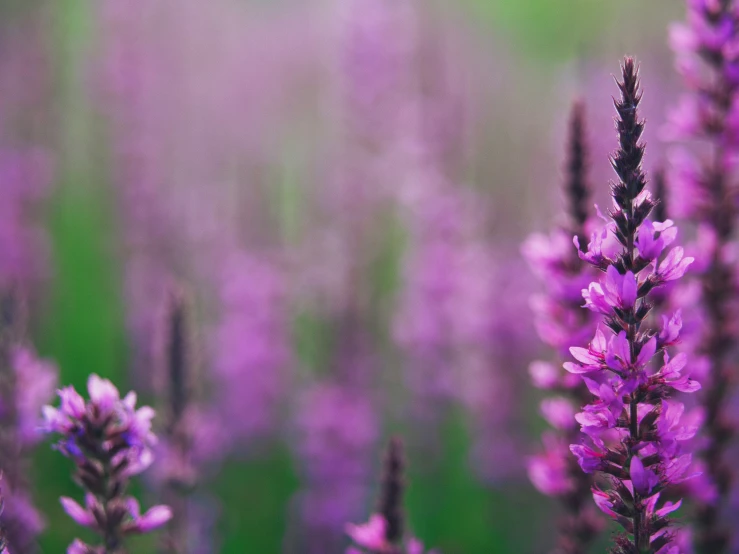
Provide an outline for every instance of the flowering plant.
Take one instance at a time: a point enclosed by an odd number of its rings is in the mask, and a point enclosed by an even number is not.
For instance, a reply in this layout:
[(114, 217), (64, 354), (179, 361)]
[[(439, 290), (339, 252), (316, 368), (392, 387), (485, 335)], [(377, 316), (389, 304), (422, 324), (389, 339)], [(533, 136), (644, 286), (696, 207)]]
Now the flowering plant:
[[(610, 337), (599, 327), (588, 348), (572, 347), (570, 351), (576, 361), (565, 363), (566, 370), (581, 376), (594, 400), (575, 416), (587, 441), (570, 446), (585, 473), (604, 473), (611, 486), (604, 490), (594, 485), (593, 492), (597, 506), (620, 524), (631, 536), (619, 536), (614, 552), (621, 554), (677, 554), (666, 516), (680, 507), (680, 502), (667, 502), (658, 508), (660, 493), (670, 485), (683, 481), (691, 460), (691, 454), (681, 452), (681, 443), (693, 437), (698, 428), (681, 424), (684, 405), (669, 398), (672, 391), (693, 392), (701, 387), (684, 372), (688, 360), (683, 352), (671, 359), (666, 350), (678, 341), (682, 321), (679, 313), (664, 318), (661, 330), (647, 328), (644, 322), (651, 309), (649, 294), (654, 288), (681, 277), (693, 259), (685, 256), (681, 247), (676, 246), (659, 262), (664, 249), (676, 239), (676, 232), (671, 221), (653, 222), (647, 219), (656, 202), (646, 188), (646, 178), (641, 168), (644, 146), (640, 141), (644, 125), (636, 113), (641, 98), (637, 69), (632, 58), (627, 58), (622, 66), (621, 98), (615, 102), (620, 146), (612, 158), (612, 165), (620, 180), (611, 186), (613, 204), (603, 231), (594, 233), (586, 251), (578, 255), (602, 271), (602, 277), (583, 290), (585, 307), (604, 316), (605, 325), (612, 333)], [(664, 364), (652, 373), (652, 358), (659, 352), (663, 352)]]
[(55, 447), (65, 456), (73, 460), (76, 466), (75, 479), (86, 490), (84, 507), (71, 498), (62, 497), (61, 502), (67, 514), (79, 524), (92, 529), (102, 537), (103, 545), (96, 547), (87, 545), (78, 539), (68, 549), (69, 554), (109, 554), (122, 551), (124, 539), (127, 535), (148, 532), (166, 523), (171, 517), (171, 511), (167, 506), (157, 505), (141, 515), (138, 501), (125, 493), (130, 478), (146, 469), (152, 461), (151, 447), (156, 440), (150, 428), (154, 410), (146, 406), (136, 409), (136, 394), (131, 392), (121, 399), (115, 386), (108, 380), (93, 374), (88, 381), (89, 401), (85, 401), (71, 385), (58, 391), (61, 404), (59, 408), (44, 406), (45, 431), (62, 435)]

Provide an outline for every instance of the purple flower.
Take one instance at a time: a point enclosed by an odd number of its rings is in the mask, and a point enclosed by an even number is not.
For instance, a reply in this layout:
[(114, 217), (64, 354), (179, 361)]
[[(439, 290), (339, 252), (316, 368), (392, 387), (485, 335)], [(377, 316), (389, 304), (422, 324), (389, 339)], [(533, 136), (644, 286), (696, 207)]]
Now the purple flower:
[[(22, 346), (23, 321), (18, 313), (14, 313), (2, 329), (4, 337), (0, 352), (4, 372), (0, 379), (0, 466), (2, 470), (6, 507), (0, 520), (8, 544), (17, 552), (35, 552), (37, 548), (36, 541), (45, 524), (41, 514), (35, 509), (28, 486), (29, 481), (28, 468), (32, 451), (43, 436), (40, 430), (42, 405), (52, 399), (57, 377), (56, 367), (50, 362), (37, 358), (30, 346)], [(12, 297), (4, 302), (17, 302), (17, 298)]]
[(570, 400), (562, 397), (554, 397), (543, 400), (541, 404), (541, 412), (545, 419), (556, 429), (566, 430), (575, 427), (575, 423), (574, 416), (576, 411)]
[(289, 359), (289, 327), (287, 319), (287, 305), (286, 276), (278, 265), (263, 257), (236, 252), (225, 264), (220, 287), (222, 310), (213, 338), (213, 356), (214, 406), (215, 416), (229, 437), (222, 448), (239, 447), (241, 443), (272, 433), (277, 423), (277, 416), (287, 384), (288, 375), (286, 371)]
[(79, 525), (92, 528), (96, 526), (96, 522), (95, 517), (92, 511), (96, 506), (96, 502), (95, 497), (91, 494), (87, 493), (85, 496), (86, 502), (86, 508), (84, 508), (71, 498), (67, 497), (61, 497), (60, 501), (66, 513)]
[(569, 446), (571, 451), (576, 457), (580, 466), (585, 473), (591, 473), (602, 470), (605, 458), (606, 455), (586, 445), (574, 444)]
[(162, 526), (170, 520), (173, 515), (172, 511), (168, 506), (160, 505), (154, 506), (148, 510), (143, 514), (140, 513), (140, 507), (138, 502), (134, 497), (129, 497), (127, 502), (130, 521), (126, 524), (125, 531), (132, 533), (147, 533)]
[[(156, 449), (157, 464), (152, 472), (159, 498), (171, 508), (149, 511), (138, 523), (137, 528), (143, 533), (160, 518), (168, 517), (168, 524), (162, 538), (162, 549), (167, 552), (197, 551), (212, 548), (211, 526), (216, 516), (215, 510), (206, 516), (204, 506), (198, 506), (195, 495), (205, 460), (212, 461), (215, 455), (208, 440), (200, 440), (205, 421), (202, 412), (196, 402), (201, 399), (199, 383), (194, 374), (194, 337), (192, 316), (187, 295), (181, 287), (174, 287), (165, 298), (163, 315), (159, 330), (160, 336), (156, 368), (158, 390), (161, 401), (160, 411), (165, 419)], [(138, 520), (138, 514), (131, 519)]]
[(656, 473), (650, 470), (645, 468), (639, 456), (633, 456), (630, 464), (629, 471), (634, 491), (639, 494), (645, 497), (649, 497), (654, 487), (660, 483), (660, 479)]
[(300, 458), (304, 486), (295, 500), (303, 528), (300, 541), (303, 550), (320, 554), (330, 547), (339, 548), (342, 531), (347, 521), (353, 520), (360, 514), (367, 497), (371, 471), (371, 453), (378, 436), (378, 422), (371, 403), (365, 391), (350, 383), (327, 382), (315, 384), (301, 395), (295, 419), (298, 426), (293, 443)]
[[(667, 487), (683, 481), (691, 456), (680, 451), (698, 428), (680, 423), (684, 405), (666, 399), (673, 389), (689, 393), (700, 387), (681, 372), (686, 365), (683, 353), (670, 360), (665, 347), (677, 342), (682, 324), (680, 313), (664, 319), (661, 333), (648, 328), (645, 320), (650, 310), (649, 295), (654, 288), (681, 277), (693, 259), (684, 256), (682, 247), (674, 247), (660, 264), (655, 263), (666, 246), (675, 240), (676, 231), (670, 222), (655, 224), (646, 219), (656, 203), (646, 188), (646, 178), (641, 167), (644, 146), (640, 141), (644, 123), (638, 119), (637, 109), (641, 96), (634, 60), (627, 58), (622, 68), (621, 97), (616, 103), (620, 148), (612, 157), (612, 165), (619, 179), (612, 187), (611, 230), (622, 248), (606, 257), (596, 252), (584, 258), (605, 273), (582, 292), (586, 307), (605, 316), (604, 323), (614, 334), (607, 340), (599, 328), (589, 348), (573, 347), (571, 353), (578, 363), (568, 362), (565, 368), (582, 377), (593, 399), (575, 416), (586, 439), (570, 446), (584, 472), (605, 474), (611, 485), (610, 489), (592, 488), (596, 505), (623, 527), (627, 534), (616, 539), (616, 552), (671, 552), (673, 535), (664, 531), (668, 524), (666, 515), (677, 508), (669, 502), (657, 510), (658, 494)], [(652, 360), (659, 351), (665, 351), (665, 365), (655, 371)]]
[[(588, 349), (570, 347), (585, 341), (590, 335), (596, 314), (581, 309), (583, 288), (588, 287), (596, 272), (586, 261), (599, 265), (605, 261), (614, 249), (608, 226), (592, 234), (588, 252), (583, 252), (585, 237), (594, 225), (588, 216), (590, 208), (590, 193), (587, 172), (587, 146), (584, 134), (584, 106), (578, 101), (572, 108), (567, 153), (565, 190), (568, 203), (566, 212), (568, 224), (552, 232), (549, 237), (534, 234), (524, 243), (523, 252), (533, 271), (542, 281), (545, 291), (531, 300), (539, 336), (563, 357), (571, 351), (580, 364), (568, 363), (564, 374), (545, 362), (533, 362), (528, 370), (536, 387), (557, 391), (563, 395), (543, 399), (540, 412), (556, 431), (543, 434), (543, 452), (528, 458), (527, 465), (529, 478), (540, 492), (559, 498), (564, 513), (558, 524), (558, 551), (569, 552), (585, 551), (602, 527), (589, 502), (590, 478), (576, 465), (567, 444), (579, 440), (575, 410), (589, 399), (589, 392), (578, 375), (598, 370), (604, 364), (605, 336), (599, 330)], [(597, 312), (610, 309), (602, 289), (594, 289), (586, 302)], [(599, 460), (583, 459), (584, 468), (600, 464)], [(587, 458), (587, 451), (580, 452)]]
[[(85, 508), (67, 496), (61, 499), (64, 509), (78, 524), (94, 529), (102, 538), (107, 548), (119, 548), (127, 535), (134, 533), (146, 533), (166, 523), (173, 515), (167, 506), (156, 506), (141, 516), (138, 502), (132, 497), (123, 495), (130, 477), (143, 471), (152, 461), (151, 447), (156, 439), (150, 429), (154, 411), (146, 406), (136, 409), (136, 394), (131, 392), (121, 399), (118, 390), (109, 380), (92, 375), (88, 380), (89, 401), (85, 401), (71, 386), (59, 391), (61, 403), (59, 408), (44, 406), (45, 430), (50, 433), (62, 434), (56, 448), (76, 463), (76, 480), (86, 489)], [(94, 549), (77, 541), (70, 547), (70, 551), (86, 548)]]
[(659, 265), (656, 275), (655, 283), (662, 284), (669, 281), (681, 278), (686, 272), (688, 267), (695, 259), (691, 257), (684, 257), (684, 252), (682, 247), (675, 247)]
[[(692, 365), (700, 359), (706, 371), (703, 376), (705, 391), (700, 397), (705, 413), (705, 439), (698, 450), (702, 460), (698, 464), (707, 470), (701, 487), (691, 487), (696, 504), (697, 522), (694, 535), (696, 550), (702, 552), (723, 552), (731, 548), (733, 530), (724, 526), (725, 499), (730, 497), (735, 469), (727, 448), (736, 432), (736, 425), (726, 413), (730, 401), (735, 372), (733, 357), (739, 339), (737, 326), (732, 323), (738, 320), (736, 263), (727, 256), (727, 250), (734, 247), (739, 206), (737, 199), (736, 163), (739, 150), (739, 14), (736, 3), (710, 0), (689, 0), (686, 23), (672, 25), (670, 41), (676, 56), (676, 63), (688, 91), (672, 111), (665, 132), (667, 139), (700, 143), (694, 152), (682, 147), (670, 154), (673, 167), (673, 196), (679, 200), (680, 215), (685, 217), (699, 229), (693, 274), (698, 280), (685, 286), (680, 294), (691, 295), (694, 305), (686, 317), (693, 327), (684, 348), (690, 354)], [(671, 254), (659, 265), (660, 279), (676, 278), (685, 272), (685, 258), (680, 250)], [(693, 382), (683, 377), (672, 377), (669, 369), (665, 369), (666, 378), (675, 381), (676, 388), (691, 389), (695, 387)], [(685, 361), (675, 358), (667, 366), (683, 366)], [(697, 294), (688, 292), (693, 284)]]
[(50, 190), (54, 175), (54, 158), (44, 145), (50, 125), (48, 105), (51, 88), (50, 56), (45, 47), (46, 39), (43, 35), (44, 26), (38, 24), (42, 10), (32, 8), (8, 30), (0, 38), (0, 88), (3, 92), (0, 108), (0, 125), (3, 130), (0, 140), (0, 191), (4, 199), (0, 208), (0, 286), (3, 296), (15, 288), (28, 295), (45, 276), (47, 265), (47, 248), (45, 234), (36, 222), (38, 209)]
[(391, 547), (386, 538), (386, 529), (387, 525), (384, 517), (379, 514), (372, 514), (367, 524), (357, 525), (350, 523), (346, 525), (346, 532), (356, 544), (358, 546), (381, 552), (386, 551)]
[(643, 224), (635, 241), (635, 245), (639, 255), (642, 259), (650, 261), (654, 260), (660, 257), (665, 247), (672, 243), (677, 238), (677, 228), (674, 228), (672, 220), (667, 220), (663, 223), (653, 222), (646, 220)]
[(548, 433), (543, 436), (544, 451), (527, 459), (527, 467), (528, 475), (533, 485), (543, 494), (553, 496), (560, 496), (574, 492), (576, 484), (571, 474), (571, 467), (568, 444), (554, 433)]

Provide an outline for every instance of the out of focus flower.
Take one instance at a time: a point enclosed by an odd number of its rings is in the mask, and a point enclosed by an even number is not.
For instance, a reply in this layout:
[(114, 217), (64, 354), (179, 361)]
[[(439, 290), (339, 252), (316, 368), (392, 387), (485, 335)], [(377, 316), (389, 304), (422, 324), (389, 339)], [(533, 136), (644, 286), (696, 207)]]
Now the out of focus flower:
[[(346, 524), (345, 528), (346, 532), (353, 541), (353, 546), (346, 550), (346, 554), (355, 554), (365, 552), (371, 553), (402, 554), (421, 554), (425, 552), (422, 543), (415, 538), (406, 539), (403, 518), (404, 462), (402, 458), (401, 441), (395, 438), (390, 441), (385, 461), (385, 466), (380, 495), (379, 512), (371, 515), (367, 523), (358, 525), (350, 523)], [(433, 554), (434, 550), (427, 553)]]
[[(157, 460), (152, 475), (161, 498), (171, 509), (172, 516), (163, 535), (160, 548), (162, 552), (177, 554), (202, 554), (213, 551), (215, 541), (213, 524), (217, 511), (206, 510), (201, 503), (203, 495), (197, 494), (205, 463), (215, 461), (216, 450), (208, 440), (199, 440), (209, 425), (220, 425), (220, 421), (208, 421), (198, 402), (202, 400), (198, 384), (196, 349), (192, 312), (188, 297), (180, 287), (173, 287), (166, 299), (159, 331), (158, 357), (156, 370), (159, 374), (156, 380), (162, 402), (160, 411), (163, 415), (162, 431), (155, 449)], [(225, 456), (226, 450), (221, 442), (218, 446)]]
[(25, 318), (18, 288), (14, 294), (6, 294), (2, 301), (4, 305), (4, 316), (0, 330), (0, 466), (3, 472), (4, 493), (7, 504), (0, 521), (9, 545), (18, 552), (37, 552), (36, 540), (44, 527), (44, 520), (32, 502), (28, 465), (33, 450), (43, 435), (39, 432), (41, 407), (53, 397), (57, 376), (57, 369), (52, 362), (38, 358), (25, 337)]
[[(735, 247), (739, 192), (736, 174), (736, 164), (739, 148), (739, 8), (735, 1), (690, 0), (687, 4), (687, 22), (672, 25), (669, 39), (676, 54), (676, 66), (688, 90), (680, 102), (674, 106), (664, 132), (668, 140), (700, 142), (700, 149), (675, 148), (671, 154), (671, 180), (676, 215), (686, 218), (698, 226), (698, 237), (694, 248), (696, 260), (693, 270), (699, 281), (684, 285), (678, 293), (693, 300), (685, 319), (693, 327), (683, 348), (704, 368), (703, 382), (705, 391), (699, 398), (705, 414), (705, 432), (698, 449), (702, 459), (696, 466), (705, 471), (703, 486), (687, 486), (697, 505), (693, 537), (698, 552), (720, 552), (732, 549), (739, 537), (724, 520), (735, 481), (734, 454), (727, 452), (737, 431), (736, 418), (729, 415), (736, 374), (735, 357), (739, 339), (736, 262), (731, 252)], [(682, 262), (679, 255), (663, 261), (659, 268), (667, 278), (680, 270)]]
[(58, 371), (54, 363), (37, 357), (35, 353), (28, 347), (16, 347), (11, 354), (11, 362), (16, 378), (15, 414), (18, 430), (18, 440), (25, 445), (35, 445), (42, 437), (39, 428), (41, 408), (52, 398), (57, 382)]
[(227, 442), (238, 449), (240, 443), (268, 435), (276, 429), (278, 415), (288, 383), (287, 367), (290, 358), (288, 312), (285, 276), (278, 264), (243, 253), (235, 256), (226, 263), (222, 278), (221, 311), (213, 342), (213, 392), (215, 416), (227, 433)]
[[(523, 252), (532, 270), (542, 281), (545, 291), (532, 299), (537, 330), (541, 339), (563, 356), (571, 344), (584, 343), (596, 316), (582, 310), (582, 290), (594, 276), (592, 268), (582, 260), (583, 253), (576, 245), (584, 244), (587, 231), (593, 225), (588, 216), (588, 205), (591, 193), (588, 180), (588, 146), (585, 134), (584, 105), (578, 101), (572, 108), (567, 149), (565, 184), (567, 221), (548, 236), (534, 234), (524, 243)], [(590, 503), (591, 478), (580, 471), (573, 459), (568, 445), (579, 440), (575, 415), (577, 408), (589, 400), (589, 393), (582, 381), (546, 362), (534, 361), (529, 368), (535, 387), (556, 391), (561, 395), (545, 398), (541, 404), (541, 413), (554, 429), (543, 436), (544, 451), (528, 458), (527, 467), (530, 480), (541, 493), (558, 498), (564, 512), (559, 521), (556, 552), (574, 553), (583, 552), (603, 528)]]
[(296, 417), (298, 424), (296, 444), (303, 475), (304, 488), (295, 499), (304, 529), (304, 535), (301, 541), (303, 551), (317, 553), (332, 548), (338, 548), (341, 543), (341, 534), (345, 524), (359, 515), (368, 492), (371, 468), (371, 450), (377, 439), (378, 431), (377, 417), (367, 395), (352, 384), (329, 383), (318, 383), (306, 391), (302, 397)]

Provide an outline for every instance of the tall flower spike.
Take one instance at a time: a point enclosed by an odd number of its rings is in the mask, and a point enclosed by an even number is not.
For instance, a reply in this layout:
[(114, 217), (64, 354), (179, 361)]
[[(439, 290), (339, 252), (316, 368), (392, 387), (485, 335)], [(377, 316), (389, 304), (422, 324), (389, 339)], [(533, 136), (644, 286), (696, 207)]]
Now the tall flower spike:
[(309, 554), (319, 554), (340, 549), (343, 528), (346, 522), (357, 517), (366, 504), (372, 468), (371, 454), (377, 441), (379, 423), (372, 396), (368, 392), (367, 379), (375, 365), (366, 330), (352, 312), (335, 322), (337, 347), (332, 356), (329, 378), (313, 382), (301, 396), (297, 413), (293, 419), (296, 423), (296, 441), (291, 441), (300, 457), (303, 486), (297, 497), (296, 507), (299, 511), (301, 527), (295, 550)]
[[(597, 272), (578, 257), (577, 251), (572, 248), (571, 237), (575, 236), (583, 249), (587, 243), (585, 239), (589, 223), (586, 206), (590, 203), (590, 190), (587, 178), (587, 150), (584, 105), (577, 101), (573, 106), (570, 122), (564, 188), (566, 193), (568, 222), (564, 228), (555, 229), (550, 236), (532, 235), (524, 245), (524, 252), (534, 272), (540, 276), (546, 291), (532, 302), (540, 336), (560, 353), (565, 353), (570, 345), (584, 340), (597, 319), (595, 315), (581, 309), (582, 301), (581, 291)], [(568, 449), (568, 444), (579, 441), (580, 435), (573, 417), (577, 407), (586, 404), (590, 399), (590, 392), (581, 380), (567, 373), (563, 376), (548, 362), (538, 361), (531, 365), (531, 376), (536, 386), (554, 392), (556, 396), (546, 398), (541, 405), (541, 412), (554, 428), (543, 435), (544, 451), (530, 458), (527, 465), (531, 481), (539, 491), (560, 501), (563, 513), (558, 525), (558, 537), (555, 552), (563, 554), (584, 554), (592, 541), (602, 529), (603, 522), (590, 502), (592, 477), (582, 472)]]
[[(404, 484), (403, 479), (404, 465), (401, 440), (397, 438), (391, 438), (388, 446), (384, 466), (384, 474), (382, 480), (378, 512), (372, 515), (367, 523), (358, 525), (352, 524), (346, 524), (346, 531), (355, 545), (346, 550), (346, 554), (424, 554), (425, 550), (422, 544), (415, 537), (404, 541), (404, 530), (402, 510)], [(427, 553), (434, 554), (434, 550)]]
[(698, 270), (701, 287), (702, 320), (694, 354), (707, 361), (706, 388), (701, 400), (705, 413), (706, 446), (701, 453), (708, 479), (716, 486), (717, 498), (696, 494), (697, 510), (695, 544), (699, 553), (729, 551), (732, 531), (721, 524), (736, 474), (732, 461), (727, 459), (727, 449), (736, 433), (736, 426), (729, 415), (730, 398), (737, 375), (734, 361), (739, 343), (737, 292), (737, 278), (733, 256), (739, 193), (735, 170), (739, 146), (739, 6), (735, 0), (690, 0), (688, 4), (688, 22), (671, 27), (671, 43), (677, 54), (677, 67), (690, 91), (672, 113), (667, 128), (668, 138), (679, 140), (698, 140), (708, 143), (710, 154), (701, 160), (686, 149), (676, 150), (672, 156), (676, 173), (673, 186), (674, 196), (680, 200), (680, 213), (699, 226), (701, 261)]
[(191, 405), (193, 360), (188, 306), (184, 292), (175, 288), (168, 294), (164, 315), (160, 365), (161, 380), (165, 381), (162, 386), (166, 403), (163, 410), (166, 415), (165, 427), (157, 451), (161, 457), (158, 470), (163, 499), (172, 509), (172, 518), (167, 525), (162, 542), (162, 552), (176, 554), (188, 552), (189, 527), (193, 524), (189, 512), (189, 494), (195, 486), (197, 477), (192, 454), (193, 438), (193, 426)]
[(19, 288), (0, 295), (2, 318), (0, 322), (0, 411), (0, 467), (3, 471), (4, 495), (8, 502), (7, 508), (0, 517), (0, 524), (4, 528), (5, 538), (11, 550), (32, 554), (38, 551), (37, 538), (44, 526), (43, 518), (33, 505), (31, 499), (28, 469), (32, 452), (42, 436), (38, 431), (41, 407), (53, 397), (57, 376), (57, 370), (54, 364), (38, 358), (25, 338), (26, 320), (26, 310)]
[(566, 167), (566, 180), (565, 189), (568, 201), (568, 210), (575, 233), (584, 247), (586, 240), (585, 230), (588, 219), (588, 212), (590, 208), (590, 189), (587, 180), (587, 167), (588, 163), (586, 137), (585, 118), (585, 104), (581, 101), (575, 101), (571, 112)]
[[(605, 253), (595, 238), (580, 256), (603, 271), (599, 280), (591, 283), (583, 292), (587, 308), (603, 315), (605, 324), (612, 332), (609, 339), (600, 328), (587, 348), (574, 347), (570, 350), (577, 363), (565, 363), (566, 370), (582, 377), (593, 399), (576, 416), (585, 440), (570, 447), (585, 473), (600, 472), (611, 486), (604, 489), (593, 486), (595, 504), (624, 528), (626, 534), (616, 539), (613, 554), (669, 554), (676, 551), (667, 515), (679, 507), (681, 502), (658, 504), (661, 491), (685, 480), (692, 456), (681, 451), (681, 443), (693, 437), (697, 428), (680, 422), (684, 406), (670, 398), (672, 391), (693, 392), (701, 387), (685, 374), (686, 358), (683, 353), (670, 359), (666, 349), (677, 341), (680, 327), (675, 317), (661, 330), (648, 328), (645, 321), (651, 309), (650, 292), (655, 288), (682, 276), (693, 259), (683, 256), (682, 248), (674, 247), (658, 265), (663, 250), (675, 238), (669, 222), (652, 222), (647, 219), (655, 204), (646, 186), (646, 178), (641, 168), (644, 146), (640, 139), (644, 126), (637, 113), (641, 95), (636, 67), (632, 58), (626, 58), (622, 67), (622, 80), (618, 84), (621, 94), (615, 102), (619, 146), (611, 161), (619, 180), (610, 185), (613, 202), (606, 231), (614, 235), (620, 246), (611, 253)], [(651, 359), (658, 353), (663, 353), (665, 364), (655, 370)]]
[(142, 472), (152, 463), (151, 446), (156, 442), (150, 426), (155, 411), (146, 406), (136, 409), (136, 394), (132, 391), (121, 400), (118, 390), (110, 381), (93, 374), (88, 381), (89, 400), (85, 401), (71, 386), (58, 391), (61, 402), (60, 408), (44, 407), (45, 428), (47, 432), (61, 435), (56, 447), (63, 455), (73, 460), (76, 466), (75, 479), (85, 490), (85, 507), (67, 496), (60, 499), (67, 514), (78, 524), (93, 529), (102, 539), (101, 547), (88, 546), (77, 539), (70, 547), (68, 552), (83, 552), (99, 554), (112, 554), (121, 552), (126, 537), (132, 534), (147, 533), (161, 526), (172, 518), (171, 508), (162, 505), (156, 506), (141, 515), (138, 500), (124, 494), (131, 477)]
[[(0, 528), (0, 554), (7, 554), (7, 541), (5, 535), (4, 529)], [(4, 510), (4, 497), (0, 489), (0, 515), (1, 517)], [(0, 478), (2, 478), (2, 475), (0, 475)]]
[(384, 473), (381, 485), (381, 493), (378, 505), (378, 512), (384, 517), (387, 526), (386, 535), (388, 542), (395, 544), (402, 540), (404, 528), (403, 506), (402, 506), (404, 487), (405, 487), (403, 475), (405, 463), (403, 458), (402, 443), (399, 439), (394, 437), (389, 442), (386, 455)]

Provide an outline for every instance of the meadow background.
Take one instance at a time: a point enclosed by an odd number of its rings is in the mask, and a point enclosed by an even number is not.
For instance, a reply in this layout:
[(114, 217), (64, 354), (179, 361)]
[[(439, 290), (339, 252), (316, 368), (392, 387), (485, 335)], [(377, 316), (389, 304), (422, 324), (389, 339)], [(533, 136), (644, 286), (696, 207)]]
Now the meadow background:
[[(570, 103), (578, 94), (586, 100), (592, 144), (592, 179), (602, 199), (610, 176), (606, 155), (615, 145), (610, 96), (616, 93), (612, 78), (624, 53), (640, 59), (644, 83), (649, 167), (660, 161), (659, 126), (679, 89), (667, 43), (667, 24), (683, 17), (683, 3), (673, 0), (462, 0), (425, 2), (422, 12), (453, 39), (447, 61), (453, 75), (464, 77), (463, 97), (469, 104), (455, 172), (462, 188), (468, 187), (486, 203), (485, 237), (495, 250), (493, 275), (509, 293), (494, 306), (505, 314), (498, 333), (510, 333), (494, 356), (498, 371), (506, 375), (513, 400), (504, 419), (471, 423), (466, 404), (455, 401), (424, 425), (408, 417), (403, 352), (392, 340), (391, 316), (401, 293), (408, 234), (398, 213), (385, 214), (363, 283), (370, 291), (372, 350), (382, 369), (378, 395), (388, 398), (379, 436), (402, 435), (408, 443), (408, 517), (415, 534), (447, 554), (544, 552), (552, 537), (554, 504), (533, 489), (522, 466), (525, 455), (536, 450), (543, 424), (536, 407), (537, 394), (527, 383), (527, 363), (548, 353), (533, 332), (527, 298), (537, 287), (517, 252), (528, 232), (547, 229), (558, 215), (565, 128)], [(319, 219), (313, 198), (320, 193), (321, 147), (331, 133), (322, 123), (328, 90), (324, 85), (331, 56), (321, 50), (332, 8), (330, 1), (211, 0), (203, 3), (173, 0), (163, 3), (171, 15), (149, 25), (146, 40), (167, 46), (162, 68), (176, 63), (194, 93), (161, 92), (161, 110), (169, 110), (172, 142), (163, 148), (162, 170), (170, 173), (169, 210), (182, 210), (183, 242), (172, 241), (182, 250), (187, 276), (198, 261), (198, 223), (208, 219), (204, 236), (226, 227), (245, 250), (257, 245), (297, 245)], [(53, 154), (53, 183), (33, 215), (47, 234), (48, 266), (32, 300), (32, 336), (39, 353), (58, 362), (61, 382), (83, 387), (89, 372), (112, 378), (123, 390), (136, 385), (145, 401), (157, 402), (134, 371), (136, 346), (127, 319), (132, 304), (126, 282), (126, 221), (113, 177), (116, 124), (103, 108), (98, 83), (110, 30), (99, 20), (97, 0), (0, 0), (0, 33), (12, 34), (33, 19), (42, 31), (49, 87), (44, 100), (44, 120), (34, 134)], [(301, 458), (291, 446), (296, 431), (289, 424), (223, 460), (204, 479), (222, 553), (293, 551), (288, 538), (295, 523), (295, 499), (302, 486)], [(77, 533), (57, 502), (60, 494), (79, 496), (68, 463), (44, 444), (35, 455), (32, 479), (36, 501), (49, 520), (41, 541), (43, 552), (62, 552)], [(334, 323), (302, 305), (289, 312), (290, 341), (299, 382), (321, 373), (333, 347)], [(221, 195), (214, 212), (202, 216), (196, 208), (218, 193), (209, 170), (192, 161), (219, 148), (218, 129), (232, 137), (232, 149), (214, 164), (217, 173), (228, 160), (239, 166), (239, 139), (249, 154), (260, 150), (258, 185), (246, 177), (232, 180), (240, 193)], [(199, 111), (199, 104), (218, 106), (218, 92), (233, 85), (236, 90), (275, 86), (275, 90), (244, 98), (245, 109), (212, 125), (207, 120), (222, 114)], [(231, 38), (242, 21), (247, 35), (243, 82), (233, 59), (201, 57), (229, 49), (219, 30)], [(302, 24), (312, 29), (303, 40), (321, 43), (311, 51), (319, 61), (271, 68), (274, 52), (310, 50), (298, 37)], [(515, 443), (515, 452), (496, 468), (480, 471), (474, 453), (506, 442), (497, 435)], [(214, 321), (206, 294), (197, 311), (205, 339)], [(374, 470), (369, 485), (376, 481), (382, 443), (379, 439), (369, 462)], [(287, 394), (282, 408), (288, 421), (299, 396)], [(244, 19), (219, 20), (221, 3)], [(203, 345), (199, 364), (207, 380), (209, 349)], [(271, 70), (294, 75), (270, 85)], [(153, 539), (141, 539), (130, 551), (146, 550)], [(143, 482), (138, 490), (151, 503)], [(327, 224), (329, 234), (343, 231)], [(490, 402), (502, 402), (492, 391)], [(497, 464), (495, 453), (485, 463)], [(288, 28), (283, 35), (271, 29)]]

